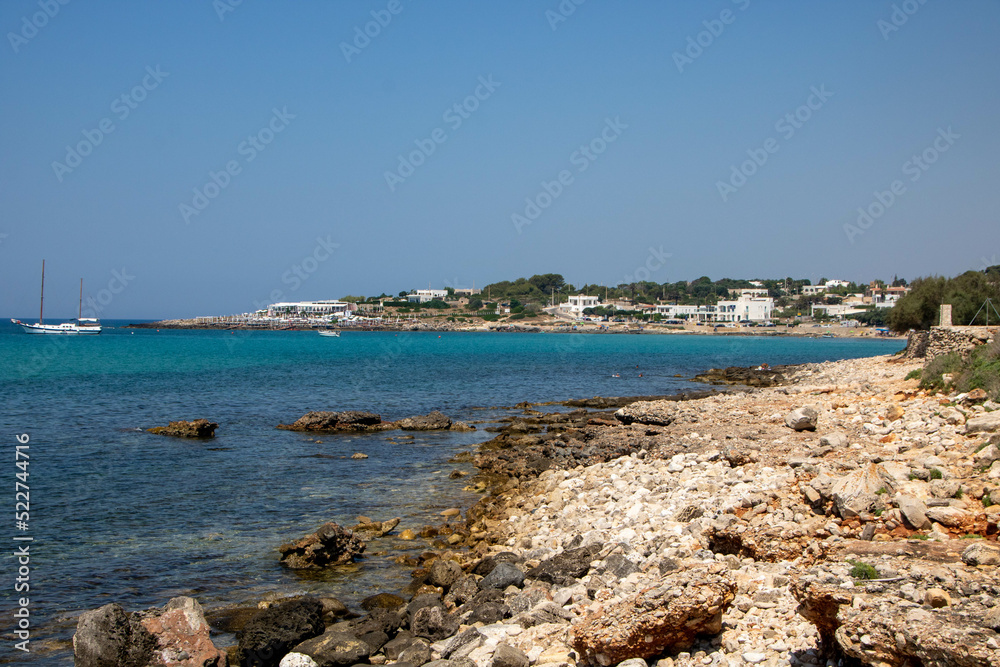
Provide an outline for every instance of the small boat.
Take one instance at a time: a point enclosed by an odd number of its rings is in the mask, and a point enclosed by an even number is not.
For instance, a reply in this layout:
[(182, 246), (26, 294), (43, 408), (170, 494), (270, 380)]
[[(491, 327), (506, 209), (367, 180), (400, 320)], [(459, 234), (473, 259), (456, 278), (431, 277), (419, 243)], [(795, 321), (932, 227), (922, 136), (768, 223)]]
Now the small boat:
[(331, 337), (340, 337), (340, 330), (324, 329), (319, 329), (318, 332), (320, 336)]
[(95, 318), (82, 318), (82, 302), (83, 282), (81, 278), (80, 285), (79, 318), (66, 323), (45, 325), (43, 321), (44, 291), (44, 273), (45, 263), (43, 259), (42, 271), (40, 310), (39, 320), (37, 324), (26, 323), (12, 318), (11, 323), (21, 326), (26, 333), (33, 334), (80, 335), (91, 335), (100, 334), (102, 330), (99, 320)]

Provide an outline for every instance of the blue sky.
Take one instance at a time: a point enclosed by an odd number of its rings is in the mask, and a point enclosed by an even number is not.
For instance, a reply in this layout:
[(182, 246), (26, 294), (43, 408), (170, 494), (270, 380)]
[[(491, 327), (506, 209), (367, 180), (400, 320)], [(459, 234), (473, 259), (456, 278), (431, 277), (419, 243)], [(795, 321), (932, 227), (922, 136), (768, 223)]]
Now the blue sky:
[(28, 317), (36, 313), (40, 263), (46, 259), (46, 312), (53, 318), (75, 316), (79, 278), (105, 318), (155, 318), (243, 312), (274, 299), (295, 300), (477, 284), (547, 272), (561, 272), (570, 282), (616, 284), (632, 278), (669, 282), (701, 276), (870, 279), (956, 273), (1000, 262), (1000, 140), (1000, 2), (866, 1), (556, 2), (265, 2), (261, 0), (160, 2), (4, 1), (0, 10), (0, 316)]

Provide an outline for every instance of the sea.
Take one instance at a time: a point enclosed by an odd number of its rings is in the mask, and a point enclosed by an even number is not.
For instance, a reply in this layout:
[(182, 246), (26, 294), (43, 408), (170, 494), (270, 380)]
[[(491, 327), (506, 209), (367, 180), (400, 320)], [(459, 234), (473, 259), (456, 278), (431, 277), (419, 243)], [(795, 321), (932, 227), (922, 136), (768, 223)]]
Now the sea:
[[(327, 572), (293, 572), (279, 565), (277, 546), (306, 535), (328, 520), (351, 527), (361, 515), (377, 520), (401, 517), (400, 529), (442, 524), (445, 508), (467, 508), (478, 499), (452, 471), (474, 472), (470, 465), (448, 462), (493, 436), (482, 428), (516, 411), (514, 404), (606, 396), (660, 395), (705, 390), (688, 378), (711, 367), (792, 364), (891, 354), (905, 346), (899, 339), (542, 333), (378, 332), (346, 331), (337, 339), (306, 331), (229, 331), (130, 329), (125, 321), (105, 321), (102, 335), (77, 337), (27, 335), (6, 321), (0, 325), (0, 441), (10, 514), (5, 532), (3, 635), (0, 662), (72, 664), (71, 638), (79, 613), (114, 601), (130, 611), (161, 605), (177, 595), (193, 596), (207, 609), (305, 593), (333, 596), (352, 606), (375, 592), (399, 592), (410, 580), (408, 570), (393, 558), (427, 549), (426, 541), (405, 542), (391, 536), (371, 543), (366, 557), (355, 565)], [(313, 410), (368, 410), (392, 420), (436, 410), (478, 426), (477, 432), (415, 432), (413, 441), (395, 438), (399, 433), (319, 436), (275, 429)], [(205, 418), (220, 424), (213, 440), (193, 441), (148, 434), (145, 429), (175, 420)], [(20, 597), (29, 598), (30, 654), (15, 650), (11, 639)], [(14, 551), (27, 544), (30, 550), (29, 592), (14, 592), (20, 566)], [(30, 489), (28, 521), (17, 524), (15, 490), (18, 481)], [(18, 436), (28, 444), (17, 467)], [(350, 459), (358, 451), (368, 459)]]

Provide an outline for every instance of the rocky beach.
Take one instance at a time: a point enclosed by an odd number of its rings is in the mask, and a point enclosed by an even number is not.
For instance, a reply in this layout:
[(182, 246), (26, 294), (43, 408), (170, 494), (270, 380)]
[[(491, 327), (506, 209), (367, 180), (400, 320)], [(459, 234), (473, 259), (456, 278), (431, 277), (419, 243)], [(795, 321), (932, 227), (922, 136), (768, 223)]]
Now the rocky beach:
[[(468, 486), (484, 495), (471, 509), (445, 511), (442, 526), (398, 527), (402, 539), (426, 540), (428, 551), (399, 559), (414, 568), (412, 584), (397, 594), (375, 594), (353, 609), (323, 596), (264, 601), (257, 608), (202, 611), (191, 598), (175, 598), (165, 608), (129, 614), (114, 604), (82, 615), (74, 641), (77, 664), (270, 665), (301, 667), (366, 664), (504, 667), (599, 665), (682, 667), (690, 665), (1000, 665), (1000, 551), (997, 547), (1000, 489), (1000, 407), (979, 390), (960, 395), (920, 390), (912, 376), (924, 363), (905, 354), (796, 366), (754, 373), (727, 369), (705, 374), (721, 382), (741, 377), (755, 386), (724, 393), (656, 400), (588, 401), (596, 410), (569, 405), (546, 413), (539, 404), (523, 404), (472, 457), (479, 472)], [(398, 525), (363, 517), (351, 530), (332, 524), (282, 549), (306, 568), (353, 561)], [(343, 415), (307, 415), (299, 426), (308, 431), (344, 421)], [(232, 632), (233, 645), (216, 647), (210, 638)]]

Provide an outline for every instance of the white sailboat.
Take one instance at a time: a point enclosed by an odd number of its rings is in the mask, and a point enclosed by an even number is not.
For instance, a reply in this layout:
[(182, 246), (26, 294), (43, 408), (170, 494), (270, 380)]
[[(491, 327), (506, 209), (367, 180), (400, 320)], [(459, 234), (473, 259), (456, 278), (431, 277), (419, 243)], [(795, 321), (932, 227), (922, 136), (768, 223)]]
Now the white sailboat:
[(82, 318), (82, 309), (83, 279), (80, 283), (79, 317), (66, 323), (45, 325), (43, 320), (44, 298), (44, 278), (45, 262), (43, 259), (42, 268), (42, 274), (40, 308), (39, 320), (37, 324), (26, 323), (12, 318), (11, 322), (22, 327), (26, 333), (33, 334), (80, 335), (91, 335), (100, 334), (102, 330), (99, 320), (95, 318)]

